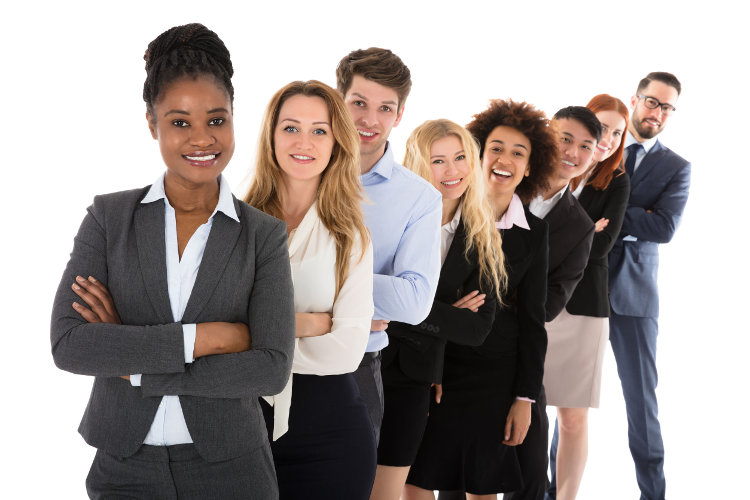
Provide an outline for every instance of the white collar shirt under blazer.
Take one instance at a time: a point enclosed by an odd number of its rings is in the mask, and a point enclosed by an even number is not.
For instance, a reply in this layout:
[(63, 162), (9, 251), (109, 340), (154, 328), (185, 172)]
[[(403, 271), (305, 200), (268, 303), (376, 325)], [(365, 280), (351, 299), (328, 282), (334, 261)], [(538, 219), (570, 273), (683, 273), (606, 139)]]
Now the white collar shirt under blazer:
[[(292, 373), (320, 375), (336, 375), (354, 372), (361, 362), (369, 338), (371, 321), (374, 312), (373, 299), (373, 255), (372, 246), (369, 242), (362, 258), (361, 241), (357, 238), (351, 250), (348, 275), (335, 301), (336, 273), (336, 243), (334, 238), (319, 218), (315, 204), (312, 205), (297, 228), (289, 236), (289, 252), (294, 291), (295, 313), (327, 312), (332, 314), (332, 331), (320, 336), (295, 339), (295, 345)], [(277, 441), (288, 429), (288, 421), (292, 392), (292, 376), (281, 393), (264, 399), (274, 406), (274, 428), (273, 439)]]

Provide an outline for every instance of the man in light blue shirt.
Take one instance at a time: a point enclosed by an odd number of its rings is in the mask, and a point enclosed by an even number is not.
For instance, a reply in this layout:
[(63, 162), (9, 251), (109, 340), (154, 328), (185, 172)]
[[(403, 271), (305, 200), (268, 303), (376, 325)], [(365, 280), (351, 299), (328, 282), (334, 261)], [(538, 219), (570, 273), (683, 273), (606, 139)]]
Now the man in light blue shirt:
[(400, 122), (411, 86), (410, 72), (400, 58), (387, 49), (370, 48), (352, 52), (343, 58), (337, 68), (337, 87), (344, 97), (360, 136), (361, 179), (366, 197), (363, 206), (366, 223), (371, 233), (374, 253), (374, 298), (375, 310), (367, 352), (355, 375), (363, 398), (369, 408), (377, 439), (383, 414), (383, 394), (380, 370), (380, 351), (389, 344), (385, 330), (390, 320), (414, 324), (421, 322), (430, 312), (438, 281), (440, 268), (440, 225), (442, 210), (442, 201), (440, 193), (424, 179), (395, 162), (387, 140), (391, 130)]

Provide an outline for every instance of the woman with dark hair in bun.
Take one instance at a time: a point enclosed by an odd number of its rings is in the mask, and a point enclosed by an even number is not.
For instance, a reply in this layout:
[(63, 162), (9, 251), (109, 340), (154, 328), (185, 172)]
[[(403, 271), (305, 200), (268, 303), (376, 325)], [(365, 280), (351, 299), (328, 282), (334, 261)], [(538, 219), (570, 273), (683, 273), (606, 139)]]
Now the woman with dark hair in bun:
[(228, 51), (216, 34), (198, 23), (171, 28), (150, 43), (145, 55), (147, 76), (143, 93), (149, 130), (158, 142), (166, 169), (151, 186), (96, 197), (81, 225), (70, 258), (57, 291), (52, 315), (51, 338), (53, 358), (60, 369), (95, 377), (90, 399), (79, 429), (86, 442), (98, 449), (85, 485), (91, 498), (278, 498), (276, 478), (258, 397), (282, 391), (290, 372), (294, 338), (294, 318), (292, 288), (284, 224), (235, 199), (221, 174), (234, 152), (232, 65)]
[(556, 135), (544, 113), (526, 103), (509, 100), (495, 100), (466, 127), (478, 143), (488, 198), (493, 212), (495, 225), (502, 235), (502, 248), (508, 281), (489, 333), (482, 345), (473, 347), (448, 341), (445, 349), (441, 403), (431, 402), (427, 426), (415, 461), (409, 473), (404, 498), (411, 500), (434, 498), (432, 490), (465, 491), (470, 500), (496, 498), (496, 493), (514, 491), (522, 485), (521, 472), (514, 447), (523, 443), (531, 421), (531, 404), (540, 394), (546, 345), (545, 318), (548, 247), (547, 224), (533, 215), (524, 206), (536, 193), (548, 187), (548, 178), (559, 158)]

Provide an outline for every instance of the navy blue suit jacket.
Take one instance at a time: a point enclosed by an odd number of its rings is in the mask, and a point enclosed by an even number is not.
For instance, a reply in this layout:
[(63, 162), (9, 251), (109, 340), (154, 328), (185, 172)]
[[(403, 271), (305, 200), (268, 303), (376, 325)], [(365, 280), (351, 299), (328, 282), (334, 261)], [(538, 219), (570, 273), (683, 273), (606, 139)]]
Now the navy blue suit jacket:
[[(659, 309), (657, 283), (658, 257), (658, 244), (671, 241), (680, 221), (688, 197), (691, 164), (658, 141), (644, 158), (631, 179), (630, 196), (621, 232), (609, 256), (609, 278), (610, 304), (613, 311), (620, 315), (657, 318)], [(624, 237), (629, 235), (635, 237), (638, 241), (624, 241)]]

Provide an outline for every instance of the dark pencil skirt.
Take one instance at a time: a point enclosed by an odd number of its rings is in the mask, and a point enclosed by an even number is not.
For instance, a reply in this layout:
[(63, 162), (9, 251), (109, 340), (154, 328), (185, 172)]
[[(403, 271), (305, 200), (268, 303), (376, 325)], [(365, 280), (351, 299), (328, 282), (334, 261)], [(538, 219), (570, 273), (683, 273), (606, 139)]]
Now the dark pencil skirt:
[(273, 408), (261, 399), (261, 404), (269, 433), (269, 438), (278, 480), (280, 499), (368, 499), (373, 484), (376, 466), (376, 444), (369, 413), (360, 396), (356, 382), (351, 374), (323, 376), (293, 374), (293, 385), (288, 432), (276, 441), (272, 441), (273, 423)]
[(378, 447), (378, 464), (389, 466), (411, 466), (414, 461), (422, 439), (427, 423), (431, 394), (430, 388), (431, 384), (419, 381), (415, 381), (403, 373), (400, 367), (398, 355), (387, 365), (382, 365), (382, 372), (384, 396), (384, 412), (380, 440)]

